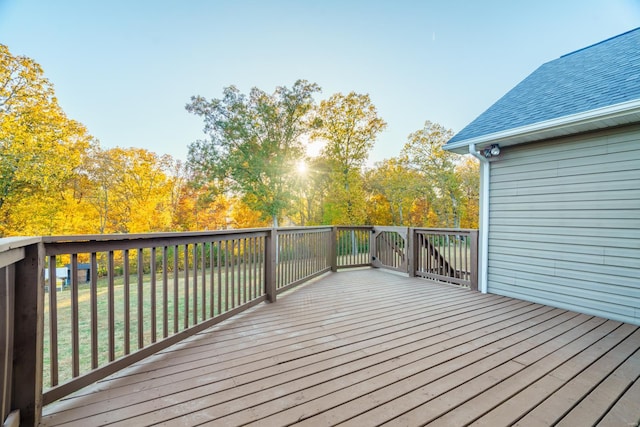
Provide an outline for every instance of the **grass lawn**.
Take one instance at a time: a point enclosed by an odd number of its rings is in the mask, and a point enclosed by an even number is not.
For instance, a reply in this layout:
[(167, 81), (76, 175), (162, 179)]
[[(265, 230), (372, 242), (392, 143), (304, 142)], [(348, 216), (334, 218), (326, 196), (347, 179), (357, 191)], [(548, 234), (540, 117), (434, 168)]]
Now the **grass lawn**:
[[(211, 317), (211, 304), (213, 296), (214, 315), (227, 311), (226, 302), (229, 302), (229, 309), (262, 294), (262, 273), (258, 269), (259, 277), (257, 281), (253, 276), (254, 271), (247, 273), (241, 267), (237, 267), (234, 275), (230, 274), (226, 284), (223, 270), (219, 283), (217, 267), (214, 271), (214, 281), (213, 294), (209, 282), (211, 278), (211, 270), (205, 270), (207, 283), (203, 288), (202, 271), (198, 273), (196, 290), (198, 323), (202, 320), (202, 303), (206, 304), (206, 318)], [(142, 327), (144, 346), (152, 342), (151, 326), (152, 322), (152, 293), (151, 274), (143, 275), (142, 301), (143, 322), (138, 322), (138, 304), (139, 300), (137, 275), (130, 275), (129, 295), (130, 331), (129, 341), (130, 353), (138, 349), (138, 331)], [(72, 329), (71, 292), (69, 288), (57, 292), (57, 318), (59, 381), (61, 383), (72, 378)], [(179, 274), (177, 289), (177, 301), (174, 297), (174, 281), (173, 274), (169, 273), (167, 281), (167, 319), (169, 336), (174, 332), (174, 320), (178, 320), (178, 331), (185, 329), (185, 314), (188, 314), (188, 326), (194, 325), (194, 282), (193, 271), (189, 271), (188, 289), (188, 313), (186, 313), (184, 271)], [(83, 284), (78, 287), (79, 351), (80, 374), (91, 371), (91, 290), (89, 284)], [(109, 291), (107, 279), (99, 279), (97, 289), (98, 345), (98, 367), (108, 363), (109, 345)], [(125, 286), (123, 277), (115, 277), (113, 290), (114, 300), (114, 317), (115, 359), (125, 354)], [(51, 352), (49, 293), (45, 297), (44, 373), (44, 389), (51, 387)], [(155, 323), (157, 340), (162, 339), (164, 322), (163, 305), (164, 292), (161, 274), (158, 274), (155, 288), (156, 308)], [(177, 304), (177, 317), (175, 317), (174, 308)], [(239, 286), (240, 283), (250, 283), (246, 286)]]

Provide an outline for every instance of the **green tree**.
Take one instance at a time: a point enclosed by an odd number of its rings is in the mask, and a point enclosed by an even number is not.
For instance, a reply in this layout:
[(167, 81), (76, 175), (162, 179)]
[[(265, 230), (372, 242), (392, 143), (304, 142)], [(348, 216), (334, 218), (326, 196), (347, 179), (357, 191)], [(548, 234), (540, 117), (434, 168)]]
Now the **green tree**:
[(479, 214), (479, 193), (480, 181), (479, 162), (474, 158), (470, 156), (466, 156), (456, 167), (455, 171), (459, 188), (461, 200), (460, 205), (460, 227), (465, 228), (478, 228)]
[(410, 134), (400, 154), (406, 157), (410, 165), (422, 174), (433, 192), (434, 198), (431, 205), (437, 217), (437, 224), (430, 220), (428, 226), (459, 227), (460, 223), (459, 207), (461, 196), (455, 169), (458, 156), (442, 149), (443, 145), (453, 136), (453, 131), (445, 128), (439, 124), (426, 121), (423, 129)]
[(292, 211), (291, 220), (298, 225), (320, 225), (324, 223), (326, 201), (330, 184), (330, 169), (327, 160), (323, 157), (319, 156), (310, 158), (304, 159), (304, 170), (298, 173), (296, 188), (298, 192), (295, 207)]
[(312, 137), (325, 143), (321, 155), (326, 158), (329, 165), (331, 185), (325, 208), (325, 223), (359, 224), (366, 220), (365, 206), (366, 202), (363, 186), (363, 168), (377, 136), (386, 126), (385, 121), (379, 117), (376, 109), (367, 94), (357, 94), (352, 92), (346, 95), (340, 93), (332, 95), (328, 100), (323, 100), (318, 108), (317, 115), (320, 125), (313, 133)]
[(291, 88), (277, 87), (272, 95), (254, 87), (247, 96), (233, 86), (225, 88), (221, 99), (208, 100), (200, 96), (193, 97), (186, 107), (187, 111), (202, 117), (205, 125), (204, 130), (210, 139), (193, 142), (189, 148), (188, 163), (199, 183), (212, 183), (218, 187), (227, 188), (236, 194), (240, 194), (251, 209), (261, 212), (264, 218), (270, 218), (275, 226), (294, 200), (295, 163), (304, 156), (304, 146), (301, 138), (310, 128), (309, 113), (313, 106), (313, 94), (320, 91), (319, 85), (298, 79)]
[(424, 177), (418, 172), (409, 167), (405, 158), (392, 158), (376, 163), (373, 169), (367, 171), (365, 181), (369, 194), (368, 215), (370, 224), (393, 225), (416, 225), (411, 223), (410, 212), (415, 200), (424, 195)]

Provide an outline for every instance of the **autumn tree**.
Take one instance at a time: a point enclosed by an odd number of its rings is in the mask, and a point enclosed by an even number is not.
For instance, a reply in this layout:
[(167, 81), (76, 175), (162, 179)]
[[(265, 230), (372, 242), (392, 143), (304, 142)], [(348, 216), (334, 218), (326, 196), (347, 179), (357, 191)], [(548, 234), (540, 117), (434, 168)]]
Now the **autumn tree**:
[(425, 195), (426, 185), (421, 174), (409, 167), (406, 158), (391, 158), (375, 164), (373, 168), (366, 172), (365, 179), (369, 202), (366, 207), (370, 224), (391, 225), (412, 225), (410, 213), (415, 201)]
[(58, 104), (54, 92), (53, 86), (44, 76), (42, 68), (30, 58), (12, 55), (7, 46), (0, 44), (0, 235), (15, 234), (52, 234), (68, 219), (63, 214), (70, 192), (68, 185), (81, 161), (81, 155), (90, 142), (90, 138), (82, 124), (68, 118)]
[(170, 183), (170, 202), (172, 229), (174, 231), (213, 230), (224, 228), (226, 223), (225, 218), (228, 207), (227, 199), (222, 194), (218, 197), (205, 186), (192, 186), (193, 179), (191, 170), (181, 161), (176, 161), (172, 167)]
[(226, 227), (237, 229), (243, 228), (266, 227), (270, 225), (270, 221), (261, 214), (261, 212), (254, 210), (245, 202), (246, 198), (236, 197), (229, 198), (229, 208)]
[(330, 180), (328, 163), (325, 158), (319, 156), (317, 157), (307, 157), (299, 162), (295, 176), (294, 193), (296, 197), (292, 207), (289, 211), (288, 220), (294, 224), (302, 226), (317, 225), (323, 224), (324, 211)]
[(313, 94), (321, 90), (316, 84), (298, 79), (291, 88), (277, 87), (272, 95), (254, 87), (248, 95), (243, 95), (235, 86), (224, 88), (223, 98), (208, 100), (200, 96), (194, 96), (186, 107), (188, 111), (203, 118), (208, 139), (194, 142), (189, 146), (188, 163), (194, 172), (198, 184), (208, 183), (241, 196), (250, 209), (260, 212), (264, 218), (270, 218), (275, 227), (294, 199), (293, 186), (295, 164), (304, 154), (304, 146), (301, 137), (309, 131), (308, 114), (313, 105)]
[(470, 156), (466, 156), (456, 165), (455, 172), (459, 186), (460, 204), (460, 227), (478, 229), (479, 215), (479, 197), (480, 177), (479, 164), (478, 160)]
[(89, 183), (83, 197), (86, 199), (96, 214), (99, 226), (98, 233), (126, 233), (160, 231), (167, 231), (171, 229), (172, 221), (172, 178), (170, 174), (173, 167), (173, 159), (167, 155), (162, 156), (144, 149), (134, 148), (120, 148), (102, 149), (96, 143), (87, 156), (81, 172)]
[(458, 156), (442, 149), (443, 145), (453, 136), (453, 131), (438, 124), (426, 121), (423, 129), (410, 134), (400, 154), (406, 157), (410, 165), (424, 176), (425, 181), (433, 191), (434, 195), (432, 207), (438, 219), (436, 224), (431, 222), (428, 226), (449, 227), (460, 227), (460, 192), (455, 169)]
[(379, 116), (376, 109), (367, 94), (358, 94), (351, 92), (346, 95), (338, 93), (321, 102), (317, 112), (317, 117), (320, 124), (311, 137), (325, 144), (321, 154), (328, 161), (331, 184), (325, 206), (325, 223), (361, 224), (366, 220), (365, 207), (366, 201), (363, 186), (362, 170), (377, 136), (387, 125)]

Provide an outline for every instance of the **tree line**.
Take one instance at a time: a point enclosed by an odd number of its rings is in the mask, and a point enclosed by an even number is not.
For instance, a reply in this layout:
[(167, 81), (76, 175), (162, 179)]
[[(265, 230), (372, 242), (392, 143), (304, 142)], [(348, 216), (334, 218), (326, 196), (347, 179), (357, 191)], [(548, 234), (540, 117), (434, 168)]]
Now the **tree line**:
[[(56, 99), (53, 85), (44, 75), (42, 68), (29, 57), (13, 55), (5, 45), (0, 44), (0, 236), (30, 235), (128, 233), (199, 230), (280, 225), (362, 224), (476, 228), (478, 209), (478, 166), (473, 159), (442, 151), (442, 146), (452, 135), (452, 131), (429, 121), (419, 130), (409, 135), (398, 157), (388, 159), (367, 168), (367, 160), (376, 139), (386, 125), (367, 94), (337, 93), (316, 103), (320, 86), (300, 79), (290, 87), (280, 86), (271, 94), (254, 87), (246, 95), (233, 86), (224, 88), (222, 98), (192, 97), (185, 109), (203, 119), (205, 138), (190, 144), (187, 162), (139, 148), (103, 148), (82, 124), (66, 116)], [(322, 146), (317, 155), (308, 154), (310, 144)]]

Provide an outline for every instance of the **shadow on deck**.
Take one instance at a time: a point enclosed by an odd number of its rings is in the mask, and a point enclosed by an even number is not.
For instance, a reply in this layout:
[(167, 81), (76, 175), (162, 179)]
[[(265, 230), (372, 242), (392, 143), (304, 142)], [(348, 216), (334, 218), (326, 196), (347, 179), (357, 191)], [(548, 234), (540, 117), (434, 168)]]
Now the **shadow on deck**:
[(482, 294), (417, 278), (409, 278), (375, 269), (360, 269), (325, 275), (279, 297), (277, 304), (263, 304), (189, 338), (60, 401), (45, 407), (41, 425), (202, 425), (332, 425), (343, 423), (354, 426), (381, 425), (461, 425), (473, 423), (495, 426), (516, 423), (524, 425), (636, 425), (640, 419), (640, 327), (500, 296)]

